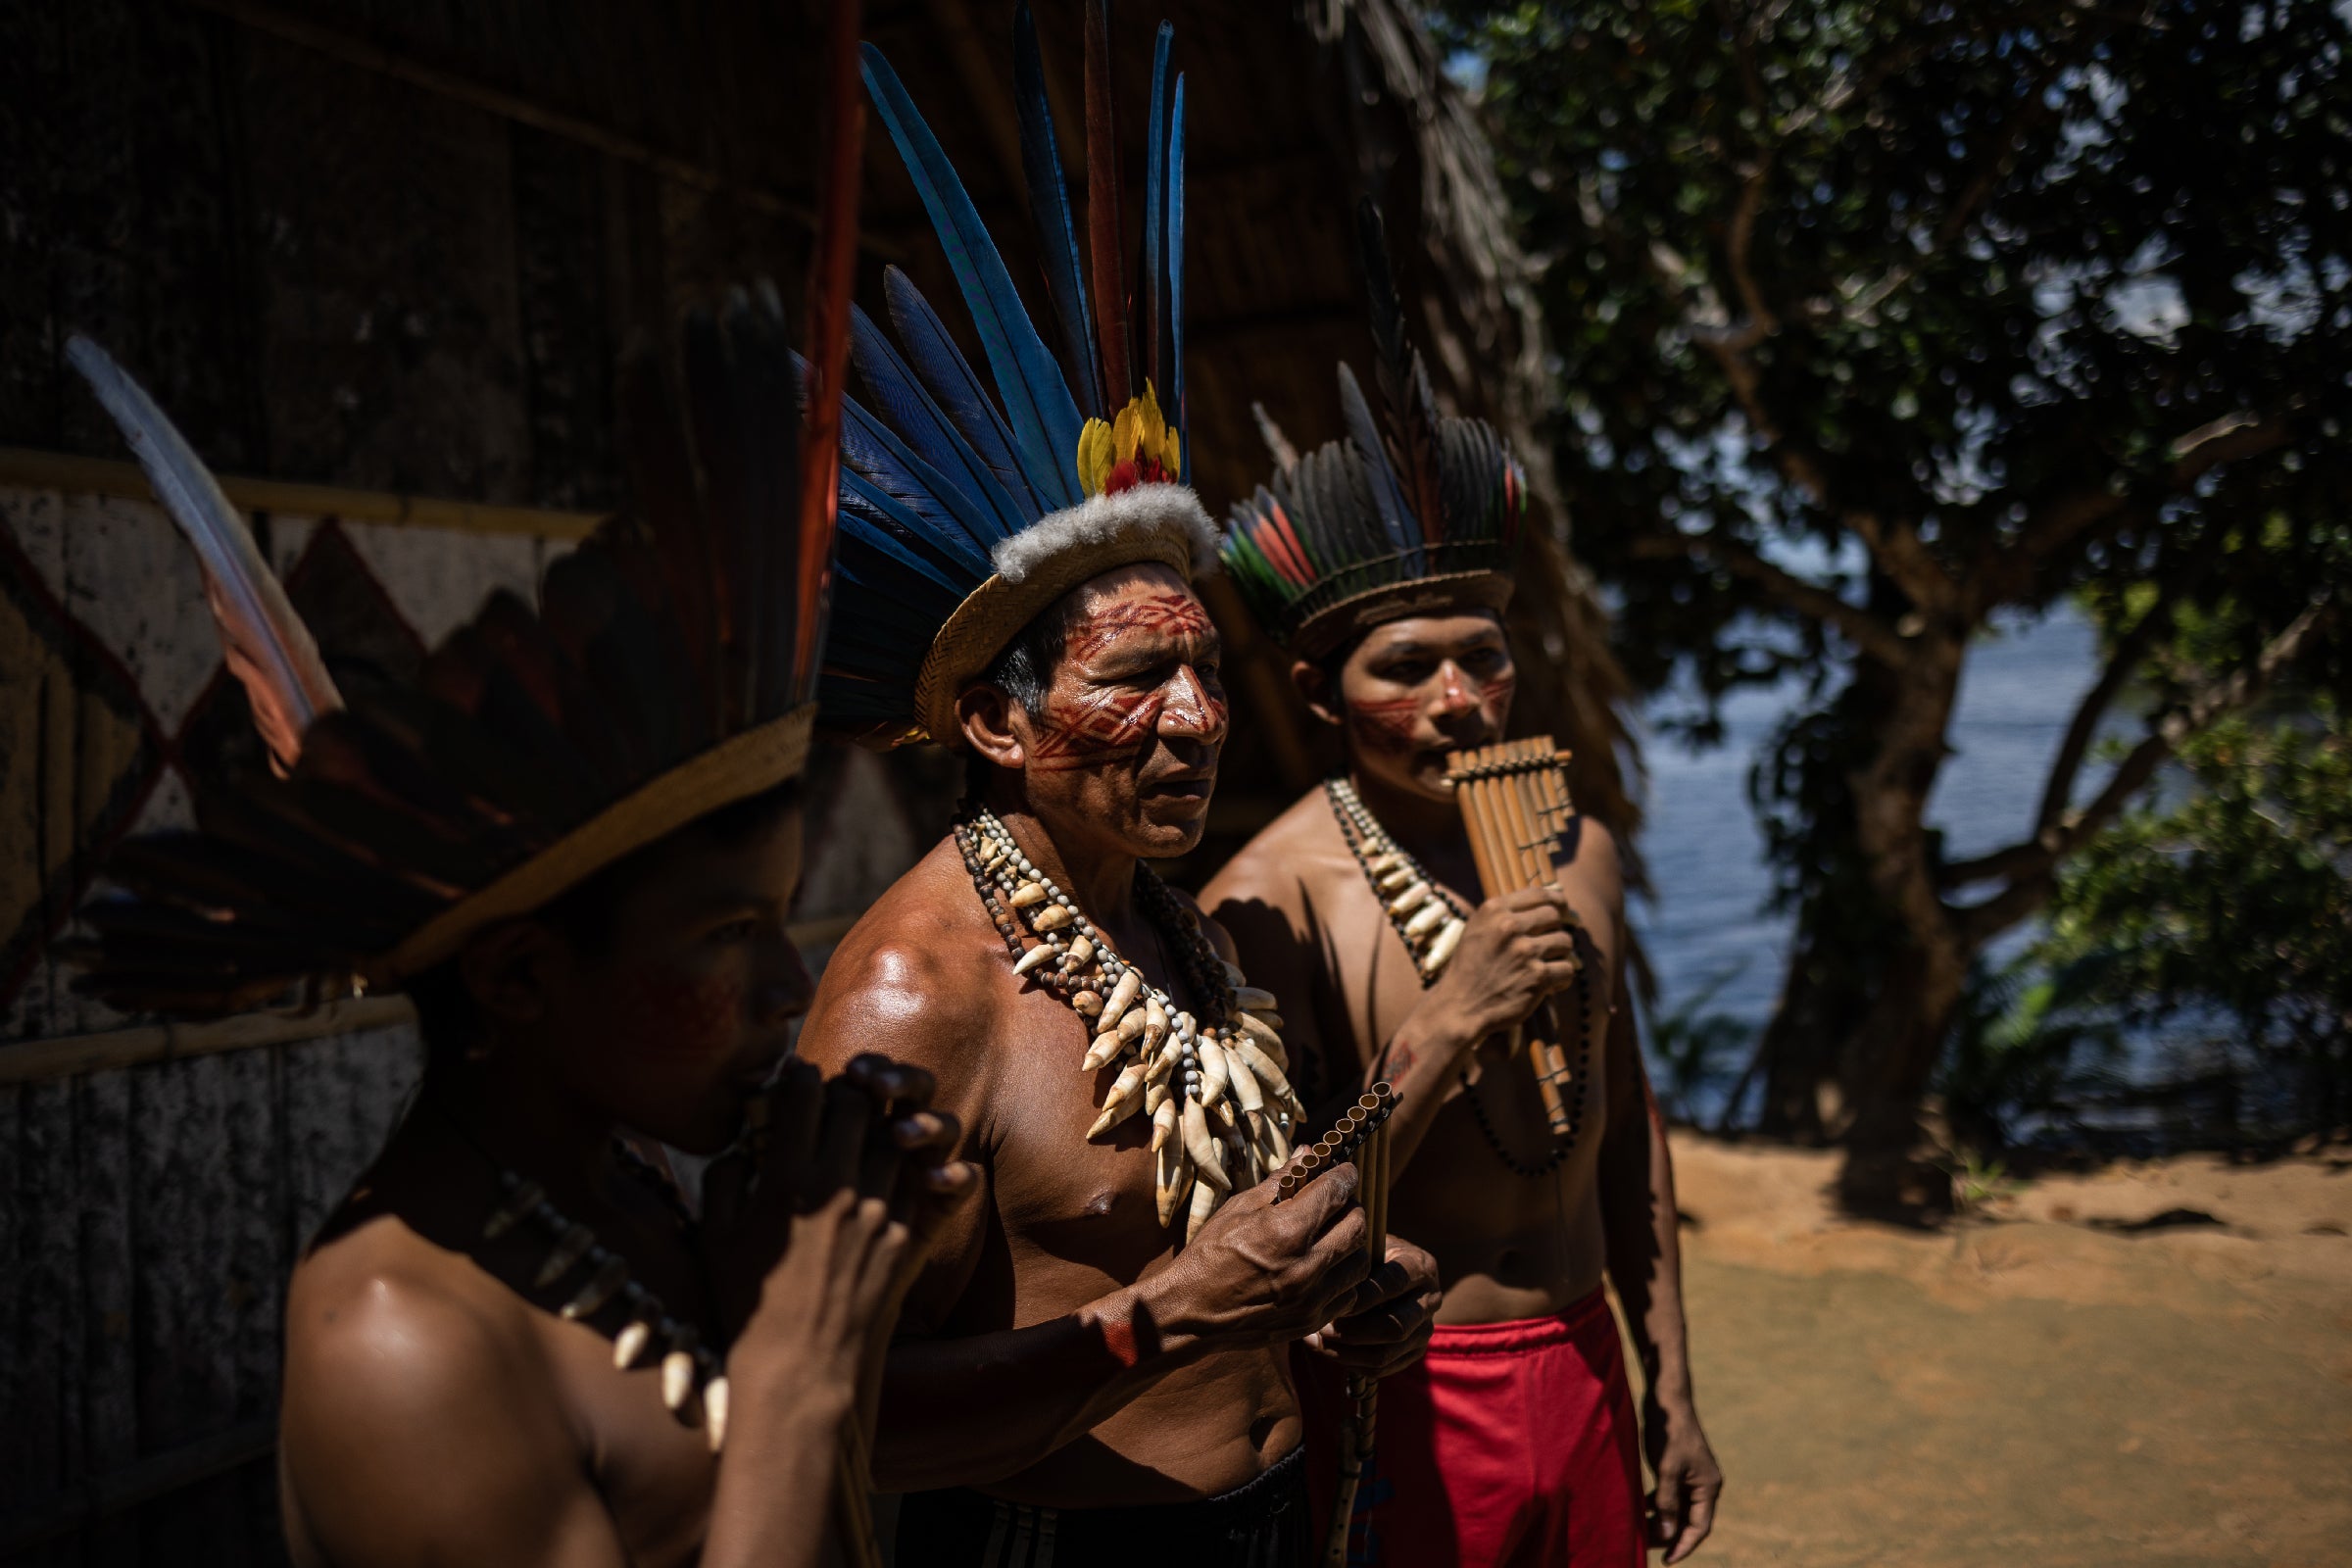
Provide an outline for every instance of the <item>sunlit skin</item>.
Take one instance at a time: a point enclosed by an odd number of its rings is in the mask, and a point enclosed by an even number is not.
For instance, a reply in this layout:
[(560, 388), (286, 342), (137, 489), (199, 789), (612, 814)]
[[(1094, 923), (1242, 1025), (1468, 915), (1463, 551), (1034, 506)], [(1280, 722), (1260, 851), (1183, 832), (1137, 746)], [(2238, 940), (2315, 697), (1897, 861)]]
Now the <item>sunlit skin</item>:
[[(1347, 845), (1320, 787), (1290, 808), (1214, 877), (1201, 896), (1283, 1002), (1289, 1044), (1318, 1060), (1323, 1085), (1347, 1093), (1383, 1074), (1403, 1092), (1390, 1136), (1398, 1170), (1390, 1222), (1436, 1254), (1446, 1290), (1441, 1322), (1471, 1324), (1543, 1317), (1586, 1297), (1607, 1272), (1626, 1305), (1652, 1389), (1643, 1437), (1665, 1482), (1656, 1531), (1676, 1562), (1707, 1536), (1720, 1476), (1691, 1405), (1684, 1345), (1672, 1174), (1623, 997), (1624, 893), (1615, 841), (1597, 821), (1575, 817), (1555, 852), (1556, 886), (1485, 901), (1446, 765), (1446, 754), (1505, 739), (1517, 673), (1504, 628), (1491, 612), (1404, 617), (1371, 629), (1332, 674), (1310, 662), (1295, 663), (1292, 676), (1316, 715), (1342, 730), (1350, 776), (1371, 812), (1437, 881), (1477, 911), (1446, 974), (1427, 989)], [(1529, 1018), (1540, 1000), (1563, 995), (1581, 967), (1592, 991), (1586, 1127), (1572, 1152), (1547, 1179), (1516, 1176), (1490, 1150), (1464, 1096), (1474, 1093), (1500, 1136), (1523, 1161), (1540, 1160), (1549, 1141), (1532, 1072), (1501, 1032)]]
[[(791, 808), (728, 843), (689, 829), (650, 851), (621, 878), (606, 939), (589, 949), (541, 919), (514, 920), (479, 935), (458, 960), (483, 1028), (466, 1059), (436, 1061), (416, 1104), (313, 1244), (290, 1284), (280, 1462), (287, 1538), (298, 1563), (351, 1565), (458, 1561), (617, 1568), (621, 1563), (814, 1565), (821, 1557), (840, 1424), (860, 1399), (859, 1377), (939, 1219), (977, 1187), (975, 1172), (945, 1158), (958, 1132), (952, 1118), (927, 1110), (928, 1075), (872, 1059), (846, 1095), (820, 1088), (813, 1068), (784, 1060), (812, 986), (785, 928), (803, 865), (801, 813)], [(731, 1348), (728, 1459), (663, 1408), (656, 1366), (615, 1370), (612, 1339), (625, 1320), (625, 1300), (575, 1323), (556, 1313), (589, 1271), (535, 1285), (550, 1238), (535, 1226), (485, 1239), (483, 1221), (505, 1199), (499, 1169), (527, 1173), (565, 1217), (587, 1226), (674, 1315)], [(741, 1156), (711, 1166), (700, 1232), (685, 1232), (669, 1206), (611, 1152), (621, 1127), (710, 1154), (733, 1140), (755, 1089), (780, 1074), (773, 1137), (758, 1188)], [(882, 1186), (845, 1191), (866, 1160)], [(873, 1113), (883, 1096), (907, 1107), (887, 1121)], [(802, 1192), (833, 1200), (796, 1212)]]
[[(1299, 1428), (1282, 1348), (1339, 1318), (1326, 1340), (1354, 1365), (1380, 1372), (1417, 1355), (1436, 1298), (1434, 1266), (1418, 1249), (1399, 1249), (1365, 1281), (1351, 1166), (1277, 1208), (1268, 1185), (1235, 1196), (1181, 1251), (1157, 1216), (1142, 1117), (1092, 1143), (1085, 1136), (1112, 1071), (1077, 1071), (1091, 1037), (1085, 1018), (1012, 967), (952, 838), (890, 890), (835, 952), (808, 1021), (836, 1050), (872, 1049), (933, 1071), (943, 1105), (970, 1129), (964, 1152), (985, 1170), (984, 1200), (947, 1229), (911, 1298), (888, 1364), (874, 1463), (877, 1482), (890, 1491), (972, 1486), (1013, 1500), (1081, 1508), (1188, 1500), (1244, 1485), (1297, 1446)], [(1216, 633), (1197, 598), (1174, 571), (1152, 564), (1103, 573), (1059, 604), (1065, 647), (1035, 713), (983, 681), (960, 694), (961, 740), (987, 765), (981, 793), (1039, 869), (1069, 895), (1110, 945), (1186, 1008), (1204, 1006), (1175, 960), (1178, 948), (1142, 914), (1132, 894), (1138, 861), (1177, 855), (1199, 843), (1228, 724)], [(1206, 921), (1207, 940), (1231, 957), (1225, 933)]]

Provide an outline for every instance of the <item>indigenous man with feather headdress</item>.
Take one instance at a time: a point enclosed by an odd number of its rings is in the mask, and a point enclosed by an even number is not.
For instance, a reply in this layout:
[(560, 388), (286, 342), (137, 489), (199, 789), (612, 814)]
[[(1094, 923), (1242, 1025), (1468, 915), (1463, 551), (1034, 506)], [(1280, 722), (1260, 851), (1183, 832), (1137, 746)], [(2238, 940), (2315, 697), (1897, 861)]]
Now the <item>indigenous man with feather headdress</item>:
[[(106, 866), (124, 894), (93, 903), (88, 989), (122, 1007), (200, 1015), (352, 988), (406, 989), (416, 1004), (430, 1058), (415, 1104), (309, 1248), (288, 1291), (279, 1478), (289, 1547), (300, 1564), (815, 1565), (838, 1528), (855, 1562), (873, 1563), (862, 1454), (881, 1342), (940, 1222), (976, 1188), (923, 1071), (862, 1056), (831, 1084), (785, 1054), (811, 989), (785, 925), (803, 864), (798, 780), (809, 752), (829, 560), (857, 172), (854, 5), (836, 11), (834, 126), (810, 338), (820, 368), (803, 449), (793, 363), (772, 291), (689, 317), (675, 366), (639, 362), (628, 376), (638, 504), (550, 569), (535, 609), (503, 592), (432, 654), (417, 684), (340, 691), (217, 483), (143, 392), (86, 339), (70, 348), (203, 558), (208, 591), (275, 765), (243, 777), (197, 780), (197, 830), (132, 840)], [(693, 1193), (632, 1152), (623, 1131), (715, 1160)]]
[(1089, 0), (1086, 71), (1089, 267), (1076, 244), (1028, 9), (1015, 18), (1015, 64), (1025, 160), (1059, 356), (1030, 323), (986, 228), (888, 63), (868, 49), (868, 89), (947, 249), (987, 364), (992, 394), (904, 275), (887, 274), (892, 334), (860, 318), (854, 342), (867, 400), (847, 409), (838, 612), (823, 693), (828, 721), (885, 744), (924, 739), (967, 754), (971, 791), (952, 834), (879, 901), (832, 956), (809, 1022), (841, 1054), (855, 1042), (930, 1069), (968, 1134), (985, 1200), (951, 1226), (910, 1300), (885, 1373), (876, 1477), (907, 1492), (898, 1527), (900, 1560), (929, 1568), (983, 1564), (1288, 1565), (1301, 1562), (1307, 1532), (1286, 1345), (1313, 1333), (1357, 1370), (1378, 1374), (1416, 1353), (1435, 1287), (1424, 1253), (1398, 1246), (1372, 1268), (1349, 1164), (1278, 1205), (1270, 1175), (1302, 1124), (1280, 1041), (1222, 932), (1144, 864), (1198, 843), (1228, 726), (1216, 633), (1190, 584), (1214, 562), (1215, 531), (1184, 479), (1182, 79), (1169, 76), (1170, 28), (1159, 28), (1145, 163), (1143, 265), (1131, 321), (1109, 82), (1105, 7)]
[[(1679, 1562), (1708, 1534), (1721, 1476), (1695, 1418), (1686, 1363), (1672, 1171), (1624, 1001), (1624, 890), (1613, 838), (1598, 822), (1569, 814), (1557, 839), (1530, 846), (1552, 872), (1536, 886), (1485, 900), (1448, 760), (1503, 739), (1514, 682), (1513, 651), (1501, 623), (1525, 496), (1519, 466), (1483, 421), (1438, 417), (1421, 360), (1407, 348), (1377, 209), (1365, 202), (1360, 221), (1379, 358), (1380, 419), (1346, 366), (1339, 371), (1349, 435), (1300, 459), (1268, 427), (1281, 469), (1234, 512), (1223, 558), (1314, 713), (1342, 731), (1346, 768), (1264, 829), (1209, 883), (1202, 900), (1257, 961), (1258, 979), (1288, 1002), (1286, 1035), (1304, 1075), (1345, 1094), (1386, 1078), (1401, 1096), (1390, 1127), (1394, 1228), (1424, 1241), (1439, 1259), (1446, 1294), (1427, 1358), (1382, 1389), (1372, 1450), (1355, 1492), (1348, 1561), (1425, 1568), (1457, 1563), (1636, 1567), (1645, 1558), (1636, 1422), (1601, 1276), (1614, 1282), (1646, 1375), (1645, 1437), (1658, 1479), (1651, 1540)], [(1505, 1044), (1540, 1011), (1571, 1064), (1557, 1115), (1547, 1115), (1527, 1060)], [(1340, 1419), (1338, 1389), (1309, 1377), (1310, 1452), (1327, 1452)]]

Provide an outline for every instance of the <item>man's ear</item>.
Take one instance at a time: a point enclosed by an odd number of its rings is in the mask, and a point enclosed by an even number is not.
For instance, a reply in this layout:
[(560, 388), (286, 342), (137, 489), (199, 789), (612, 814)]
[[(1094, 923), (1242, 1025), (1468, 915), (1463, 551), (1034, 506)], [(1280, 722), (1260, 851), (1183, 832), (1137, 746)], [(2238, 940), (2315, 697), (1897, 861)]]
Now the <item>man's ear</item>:
[[(959, 695), (956, 704), (956, 721), (966, 742), (978, 756), (997, 766), (1017, 770), (1025, 765), (1026, 750), (1022, 735), (1027, 729), (1027, 712), (993, 685), (975, 684)], [(1018, 732), (1015, 727), (1016, 713), (1020, 721)]]
[(1322, 667), (1305, 660), (1293, 662), (1290, 672), (1292, 680), (1312, 712), (1323, 721), (1336, 726), (1343, 722), (1338, 696)]
[(459, 956), (460, 975), (470, 997), (487, 1018), (509, 1026), (529, 1027), (541, 1023), (551, 1014), (551, 991), (559, 972), (556, 935), (534, 920), (518, 919), (492, 926), (472, 940)]

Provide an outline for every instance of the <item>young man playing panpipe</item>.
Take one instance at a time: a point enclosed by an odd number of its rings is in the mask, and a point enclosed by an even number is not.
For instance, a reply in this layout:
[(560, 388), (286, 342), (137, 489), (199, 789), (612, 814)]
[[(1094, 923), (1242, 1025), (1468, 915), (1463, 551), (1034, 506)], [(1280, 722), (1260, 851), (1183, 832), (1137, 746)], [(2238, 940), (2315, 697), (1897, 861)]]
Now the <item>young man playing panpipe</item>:
[(1216, 634), (1190, 584), (1214, 560), (1215, 530), (1185, 482), (1181, 353), (1183, 91), (1159, 35), (1145, 158), (1143, 269), (1131, 295), (1118, 212), (1139, 195), (1118, 185), (1103, 6), (1086, 6), (1090, 265), (1081, 265), (1027, 8), (1016, 14), (1016, 99), (1059, 357), (1046, 347), (936, 139), (880, 55), (867, 52), (870, 94), (951, 254), (995, 384), (993, 398), (906, 279), (888, 275), (893, 332), (859, 318), (856, 362), (867, 396), (847, 411), (840, 597), (824, 698), (830, 721), (886, 743), (924, 740), (966, 752), (971, 789), (951, 835), (877, 903), (830, 959), (808, 1025), (837, 1051), (875, 1049), (932, 1070), (983, 1174), (984, 1200), (951, 1226), (913, 1294), (887, 1365), (875, 1467), (882, 1486), (905, 1490), (896, 1548), (909, 1568), (1060, 1564), (1251, 1568), (1301, 1563), (1308, 1532), (1287, 1346), (1309, 1334), (1360, 1371), (1382, 1372), (1417, 1352), (1436, 1289), (1427, 1254), (1399, 1246), (1371, 1268), (1353, 1169), (1344, 1163), (1277, 1206), (1272, 1177), (1300, 1122), (1277, 1030), (1250, 1011), (1230, 942), (1144, 864), (1198, 843), (1228, 725)]
[[(1361, 217), (1373, 307), (1382, 418), (1343, 365), (1349, 438), (1285, 461), (1269, 486), (1236, 507), (1223, 557), (1263, 628), (1293, 657), (1293, 676), (1315, 713), (1343, 732), (1346, 770), (1285, 811), (1208, 884), (1202, 902), (1253, 958), (1252, 978), (1281, 997), (1295, 1063), (1324, 1091), (1349, 1096), (1385, 1077), (1400, 1094), (1389, 1130), (1393, 1230), (1421, 1241), (1438, 1256), (1446, 1293), (1426, 1361), (1381, 1386), (1375, 1447), (1356, 1493), (1350, 1560), (1422, 1568), (1450, 1564), (1639, 1565), (1645, 1549), (1636, 1424), (1602, 1275), (1614, 1282), (1644, 1370), (1648, 1455), (1659, 1479), (1648, 1538), (1679, 1562), (1707, 1536), (1721, 1477), (1694, 1416), (1686, 1358), (1671, 1167), (1623, 997), (1624, 892), (1614, 841), (1601, 824), (1570, 814), (1531, 852), (1551, 868), (1535, 886), (1486, 899), (1447, 759), (1503, 738), (1515, 673), (1501, 619), (1525, 494), (1518, 465), (1483, 422), (1437, 417), (1422, 363), (1408, 351), (1375, 209)], [(1333, 1439), (1332, 1388), (1319, 1378), (1307, 1396), (1311, 1454)], [(1566, 1071), (1541, 1087), (1514, 1032), (1546, 1037)], [(1521, 811), (1492, 843), (1515, 853), (1536, 813)]]

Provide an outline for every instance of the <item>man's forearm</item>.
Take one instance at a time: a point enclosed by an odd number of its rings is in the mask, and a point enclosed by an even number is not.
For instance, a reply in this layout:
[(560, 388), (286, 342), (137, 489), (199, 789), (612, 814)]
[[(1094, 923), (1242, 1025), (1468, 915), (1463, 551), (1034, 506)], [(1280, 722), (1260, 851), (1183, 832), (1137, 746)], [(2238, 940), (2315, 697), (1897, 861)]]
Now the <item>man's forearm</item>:
[(1680, 1275), (1678, 1217), (1670, 1153), (1662, 1120), (1644, 1078), (1637, 1085), (1631, 1103), (1613, 1116), (1601, 1156), (1600, 1187), (1607, 1267), (1625, 1309), (1629, 1330), (1650, 1390), (1663, 1402), (1687, 1402), (1690, 1395)]
[(984, 1485), (1017, 1473), (1083, 1435), (1206, 1348), (1199, 1336), (1168, 1321), (1142, 1288), (1131, 1288), (1044, 1324), (957, 1339), (905, 1339), (893, 1345), (886, 1363), (873, 1463), (877, 1487), (890, 1492)]
[(1386, 1078), (1397, 1091), (1398, 1101), (1388, 1124), (1389, 1158), (1396, 1169), (1405, 1166), (1434, 1122), (1469, 1051), (1476, 1045), (1439, 1024), (1422, 1022), (1418, 1009), (1404, 1020), (1362, 1077), (1363, 1088)]

